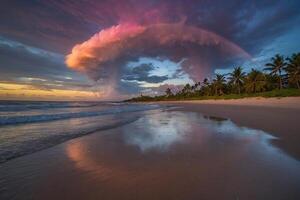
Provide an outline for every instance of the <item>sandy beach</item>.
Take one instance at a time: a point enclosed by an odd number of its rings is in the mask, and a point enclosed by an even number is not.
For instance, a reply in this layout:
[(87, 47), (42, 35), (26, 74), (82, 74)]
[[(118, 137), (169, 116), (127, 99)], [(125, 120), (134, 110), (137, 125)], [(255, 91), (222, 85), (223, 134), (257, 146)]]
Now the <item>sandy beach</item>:
[(194, 104), (201, 105), (203, 104), (208, 105), (206, 104), (213, 105), (228, 105), (243, 106), (268, 107), (285, 108), (296, 109), (300, 109), (300, 97), (294, 97), (274, 98), (252, 97), (254, 98), (235, 99), (221, 100), (223, 99), (217, 100), (196, 100), (176, 101), (169, 101), (163, 102), (161, 103), (174, 104)]
[(163, 102), (163, 104), (176, 106), (143, 112), (136, 121), (67, 141), (59, 145), (28, 155), (14, 159), (0, 165), (0, 199), (150, 199), (202, 199), (206, 200), (223, 199), (263, 200), (270, 199), (299, 199), (300, 172), (299, 123), (299, 98), (290, 98), (286, 99), (247, 99), (236, 102), (236, 100), (222, 101)]
[(279, 140), (273, 140), (274, 144), (278, 145), (285, 151), (292, 155), (300, 161), (300, 150), (299, 146), (300, 140), (300, 125), (299, 121), (300, 117), (300, 97), (287, 97), (285, 98), (251, 98), (228, 100), (212, 100), (167, 102), (163, 102), (163, 103), (181, 106), (181, 110), (192, 111), (203, 113), (203, 114), (228, 118), (239, 124), (239, 125), (264, 130), (281, 139)]

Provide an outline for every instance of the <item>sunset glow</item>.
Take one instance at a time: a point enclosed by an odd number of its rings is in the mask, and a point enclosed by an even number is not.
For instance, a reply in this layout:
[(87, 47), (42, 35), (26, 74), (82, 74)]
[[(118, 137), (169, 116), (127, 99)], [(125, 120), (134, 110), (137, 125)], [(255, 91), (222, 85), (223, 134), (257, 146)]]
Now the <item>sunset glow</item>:
[(102, 97), (100, 93), (76, 90), (56, 89), (45, 90), (36, 88), (34, 86), (30, 85), (21, 84), (5, 83), (0, 83), (0, 98), (6, 100), (17, 100), (21, 98), (24, 100), (33, 100), (37, 99), (46, 100), (58, 100), (62, 101), (71, 100), (96, 100)]

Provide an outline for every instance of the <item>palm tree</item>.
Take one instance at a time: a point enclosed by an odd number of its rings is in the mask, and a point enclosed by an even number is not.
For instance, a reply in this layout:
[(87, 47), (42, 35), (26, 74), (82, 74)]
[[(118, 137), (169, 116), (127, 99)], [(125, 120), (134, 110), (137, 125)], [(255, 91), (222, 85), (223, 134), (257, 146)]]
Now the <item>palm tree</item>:
[(216, 74), (215, 77), (215, 79), (213, 79), (213, 83), (212, 84), (215, 91), (215, 94), (220, 95), (222, 95), (224, 93), (223, 90), (224, 87), (226, 82), (225, 77), (225, 75), (220, 74)]
[(203, 83), (202, 81), (202, 86), (200, 90), (200, 93), (204, 95), (204, 96), (208, 96), (210, 93), (210, 84), (208, 78), (204, 78)]
[(296, 53), (298, 54), (293, 54), (291, 58), (287, 58), (287, 60), (290, 62), (286, 65), (288, 66), (285, 68), (288, 74), (288, 80), (291, 84), (292, 83), (296, 84), (297, 88), (300, 89), (300, 53)]
[(266, 82), (265, 77), (263, 73), (257, 70), (253, 69), (252, 70), (246, 77), (245, 80), (245, 87), (246, 91), (250, 93), (261, 92), (265, 90)]
[(279, 76), (278, 74), (264, 74), (266, 82), (266, 90), (269, 90), (270, 91), (275, 89), (278, 88)]
[(264, 70), (272, 71), (270, 73), (271, 75), (276, 74), (280, 75), (279, 76), (279, 89), (282, 89), (282, 78), (281, 73), (284, 68), (286, 65), (287, 64), (283, 61), (285, 60), (284, 57), (278, 54), (276, 54), (275, 57), (273, 57), (271, 58), (272, 62), (270, 63), (268, 63), (264, 66), (267, 66)]
[(236, 86), (238, 90), (238, 94), (242, 93), (241, 92), (241, 87), (244, 82), (245, 75), (247, 75), (243, 71), (242, 67), (235, 67), (232, 73), (229, 73), (229, 82), (231, 83), (235, 86)]
[(198, 89), (197, 88), (202, 84), (200, 82), (196, 82), (192, 87), (193, 92), (194, 91)]
[(208, 78), (204, 78), (203, 83), (203, 85), (207, 85), (205, 86), (209, 85), (209, 81)]
[(181, 92), (182, 94), (186, 94), (185, 95), (190, 93), (191, 91), (191, 85), (190, 84), (186, 84), (183, 88)]
[(165, 92), (166, 93), (166, 97), (167, 95), (168, 97), (173, 95), (173, 94), (170, 88), (167, 88)]

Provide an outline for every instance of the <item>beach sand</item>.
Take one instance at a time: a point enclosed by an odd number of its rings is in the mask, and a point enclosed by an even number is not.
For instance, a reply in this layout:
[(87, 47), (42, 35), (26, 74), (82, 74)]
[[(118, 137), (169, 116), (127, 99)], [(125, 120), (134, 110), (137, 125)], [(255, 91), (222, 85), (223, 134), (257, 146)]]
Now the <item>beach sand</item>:
[(299, 160), (300, 160), (300, 97), (270, 98), (256, 98), (251, 98), (227, 100), (211, 100), (167, 102), (161, 102), (165, 104), (177, 105), (183, 108), (179, 109), (181, 110), (199, 112), (208, 115), (217, 116), (231, 119), (233, 121), (239, 125), (263, 130), (281, 139), (272, 141), (282, 149)]
[[(274, 98), (252, 97), (254, 98), (235, 99), (221, 100), (202, 100), (182, 101), (177, 101), (174, 103), (187, 104), (191, 104), (191, 103), (199, 105), (205, 104), (205, 105), (209, 104), (210, 105), (225, 105), (246, 106), (267, 107), (283, 108), (298, 109), (300, 109), (300, 97), (294, 97)], [(175, 102), (169, 101), (165, 103), (173, 103)]]
[(293, 106), (280, 102), (280, 106), (275, 105), (269, 106), (268, 102), (280, 101), (271, 99), (263, 100), (268, 106), (263, 105), (260, 100), (250, 100), (244, 106), (239, 102), (237, 106), (233, 101), (217, 103), (199, 101), (187, 102), (167, 102), (162, 103), (177, 106), (168, 110), (147, 111), (136, 121), (129, 124), (98, 132), (66, 142), (48, 149), (12, 160), (0, 165), (0, 199), (129, 199), (152, 199), (201, 199), (205, 200), (224, 199), (262, 200), (271, 199), (300, 199), (300, 163), (298, 159), (300, 154), (299, 147), (299, 111), (298, 98)]

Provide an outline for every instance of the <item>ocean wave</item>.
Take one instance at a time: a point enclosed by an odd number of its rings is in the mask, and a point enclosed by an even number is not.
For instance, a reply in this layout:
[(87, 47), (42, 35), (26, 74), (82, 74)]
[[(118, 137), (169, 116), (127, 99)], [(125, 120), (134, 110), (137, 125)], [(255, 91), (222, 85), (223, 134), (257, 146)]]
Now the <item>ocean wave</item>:
[[(12, 159), (29, 154), (45, 149), (72, 139), (93, 133), (97, 131), (101, 131), (106, 130), (128, 124), (137, 120), (140, 117), (137, 115), (132, 115), (125, 118), (119, 118), (115, 120), (112, 120), (104, 124), (100, 122), (100, 123), (96, 125), (92, 123), (87, 121), (83, 126), (76, 127), (75, 129), (66, 125), (66, 129), (60, 129), (63, 131), (57, 131), (57, 129), (52, 129), (52, 127), (56, 127), (55, 125), (56, 121), (50, 122), (52, 123), (48, 129), (43, 134), (31, 135), (28, 134), (26, 138), (21, 138), (21, 142), (17, 139), (12, 141), (0, 144), (0, 164)], [(42, 126), (35, 128), (41, 128)], [(51, 132), (51, 134), (48, 133)]]
[(51, 114), (29, 115), (6, 116), (0, 116), (0, 126), (7, 125), (20, 124), (29, 123), (44, 122), (56, 120), (70, 119), (75, 118), (90, 117), (104, 115), (114, 114), (128, 112), (134, 112), (155, 109), (159, 108), (159, 106), (157, 105), (130, 105), (132, 106), (126, 105), (128, 106), (120, 107), (111, 107), (105, 110), (97, 111), (91, 111), (75, 112), (65, 113)]
[(102, 104), (98, 102), (29, 102), (31, 103), (25, 102), (17, 102), (13, 101), (15, 102), (0, 102), (0, 112), (15, 112), (31, 110), (37, 110), (41, 109), (46, 110), (44, 109), (69, 108), (77, 108), (92, 107), (97, 106)]

